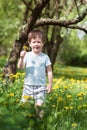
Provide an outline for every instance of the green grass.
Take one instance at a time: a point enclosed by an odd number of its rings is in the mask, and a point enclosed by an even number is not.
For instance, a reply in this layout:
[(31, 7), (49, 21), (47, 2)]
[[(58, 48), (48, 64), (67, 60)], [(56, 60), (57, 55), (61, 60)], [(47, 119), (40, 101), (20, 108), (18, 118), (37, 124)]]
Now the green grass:
[[(87, 128), (87, 69), (85, 68), (74, 67), (68, 66), (56, 65), (55, 64), (54, 69), (53, 88), (52, 93), (48, 94), (47, 97), (46, 102), (39, 110), (43, 109), (45, 113), (44, 112), (44, 117), (41, 119), (38, 115), (34, 106), (34, 102), (32, 99), (28, 102), (23, 104), (24, 103), (20, 103), (21, 96), (22, 92), (24, 77), (24, 73), (22, 72), (17, 72), (17, 74), (13, 75), (11, 75), (10, 80), (4, 79), (2, 79), (0, 74), (0, 128), (3, 130), (86, 130)], [(0, 70), (1, 72), (3, 65), (6, 63), (2, 57), (0, 60), (1, 61), (0, 64)], [(13, 84), (11, 81), (12, 78), (15, 78), (15, 82)]]
[(81, 79), (84, 78), (82, 79), (87, 78), (87, 69), (82, 67), (74, 67), (70, 66), (58, 65), (56, 64), (54, 67), (54, 75), (59, 76), (57, 77), (64, 76), (66, 78), (70, 78)]

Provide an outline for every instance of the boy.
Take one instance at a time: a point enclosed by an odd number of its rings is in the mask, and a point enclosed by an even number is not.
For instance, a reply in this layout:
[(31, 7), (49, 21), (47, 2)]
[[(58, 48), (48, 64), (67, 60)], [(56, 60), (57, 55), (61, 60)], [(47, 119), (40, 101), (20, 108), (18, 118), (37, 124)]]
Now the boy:
[[(18, 68), (26, 68), (26, 73), (24, 83), (24, 85), (22, 97), (22, 101), (24, 102), (26, 101), (23, 97), (27, 95), (28, 96), (32, 96), (35, 101), (35, 105), (37, 106), (41, 106), (45, 99), (46, 90), (48, 94), (49, 93), (50, 93), (52, 89), (52, 71), (51, 64), (50, 60), (48, 56), (42, 52), (43, 44), (44, 46), (43, 39), (43, 33), (41, 31), (37, 30), (34, 30), (30, 32), (28, 36), (28, 43), (30, 44), (31, 50), (30, 52), (22, 51), (20, 54), (20, 58), (18, 64)], [(48, 84), (46, 88), (46, 71), (47, 72), (48, 80)]]

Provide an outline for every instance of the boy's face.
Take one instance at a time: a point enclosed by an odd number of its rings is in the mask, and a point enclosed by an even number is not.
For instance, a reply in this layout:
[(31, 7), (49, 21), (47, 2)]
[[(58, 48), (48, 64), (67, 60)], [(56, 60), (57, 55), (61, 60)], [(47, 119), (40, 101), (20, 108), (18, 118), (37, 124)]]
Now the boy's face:
[(37, 54), (39, 54), (42, 50), (43, 44), (42, 39), (38, 36), (36, 37), (31, 39), (30, 46), (31, 47), (33, 52)]

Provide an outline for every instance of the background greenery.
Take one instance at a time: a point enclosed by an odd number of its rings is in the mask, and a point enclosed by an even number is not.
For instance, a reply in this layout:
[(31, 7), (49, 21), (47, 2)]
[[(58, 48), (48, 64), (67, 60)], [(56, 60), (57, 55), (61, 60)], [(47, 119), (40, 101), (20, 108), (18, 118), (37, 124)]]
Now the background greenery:
[[(51, 94), (47, 95), (47, 99), (45, 104), (40, 108), (38, 108), (39, 110), (43, 109), (45, 113), (43, 118), (40, 118), (34, 106), (34, 101), (31, 99), (29, 103), (20, 103), (23, 86), (24, 76), (25, 73), (18, 70), (16, 74), (12, 75), (10, 75), (10, 78), (1, 78), (3, 77), (2, 73), (3, 69), (4, 64), (5, 65), (14, 42), (19, 36), (19, 32), (23, 27), (24, 29), (24, 15), (26, 7), (22, 1), (24, 0), (22, 0), (0, 0), (0, 129), (5, 130), (86, 130), (87, 128), (87, 69), (82, 67), (87, 67), (87, 38), (86, 34), (81, 31), (68, 29), (61, 27), (63, 28), (56, 27), (55, 31), (57, 37), (57, 31), (59, 34), (63, 39), (58, 51), (58, 54), (54, 68), (53, 75), (54, 73), (53, 82), (53, 90)], [(68, 5), (62, 5), (64, 6), (64, 13), (63, 10), (59, 11), (59, 16), (57, 14), (59, 10), (56, 10), (55, 13), (54, 19), (59, 17), (60, 16), (60, 19), (70, 19), (76, 17), (76, 15), (78, 15), (76, 8), (72, 9), (73, 10), (68, 16), (66, 13), (64, 14), (67, 10), (67, 8), (72, 1), (68, 1)], [(52, 29), (54, 29), (52, 25), (50, 28), (49, 26), (47, 37), (48, 35), (48, 40), (50, 41)], [(43, 12), (43, 18), (47, 17), (47, 14), (51, 14), (53, 12), (49, 13), (48, 12), (48, 8), (46, 8)], [(85, 7), (83, 3), (80, 7), (80, 12), (81, 14)], [(84, 21), (82, 21), (81, 25), (86, 25), (87, 23), (87, 16)], [(32, 6), (34, 6), (36, 1), (32, 2)], [(51, 6), (55, 5), (54, 0)], [(48, 28), (44, 28), (45, 31)], [(70, 67), (72, 66), (78, 66), (76, 67)], [(31, 1), (29, 0), (25, 0), (26, 1)], [(5, 57), (2, 55), (6, 55)], [(29, 18), (29, 13), (28, 16)], [(24, 97), (27, 98), (29, 97)]]
[[(23, 28), (24, 16), (25, 11), (26, 7), (24, 3), (20, 0), (4, 0), (6, 1), (0, 0), (0, 35), (0, 54), (2, 55), (3, 53), (7, 55), (8, 56), (10, 52), (14, 42), (19, 36), (19, 31)], [(63, 39), (62, 43), (59, 48), (58, 56), (57, 61), (64, 64), (77, 66), (82, 66), (86, 67), (87, 63), (87, 43), (86, 45), (87, 41), (86, 34), (81, 31), (77, 30), (73, 30), (64, 28), (62, 28), (60, 32)], [(68, 16), (62, 12), (61, 15), (60, 19), (70, 19), (74, 17), (77, 13), (75, 9), (73, 9), (73, 10)], [(79, 12), (81, 14), (85, 7), (86, 9), (86, 5), (81, 5)], [(87, 18), (80, 23), (80, 25), (86, 25)], [(50, 39), (51, 31), (50, 30), (48, 34), (49, 36)], [(32, 3), (32, 6), (34, 6), (34, 3)], [(66, 11), (66, 7), (65, 5), (65, 9)], [(44, 15), (43, 17), (45, 17)], [(46, 9), (47, 11), (47, 8)], [(44, 11), (45, 13), (45, 10)], [(51, 27), (50, 28), (51, 30)]]

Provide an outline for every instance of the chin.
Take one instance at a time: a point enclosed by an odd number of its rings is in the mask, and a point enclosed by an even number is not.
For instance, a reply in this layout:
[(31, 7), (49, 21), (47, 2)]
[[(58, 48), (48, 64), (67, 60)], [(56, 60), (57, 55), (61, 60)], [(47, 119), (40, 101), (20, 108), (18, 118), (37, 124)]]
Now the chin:
[(40, 53), (42, 51), (38, 50), (34, 50), (35, 53)]

